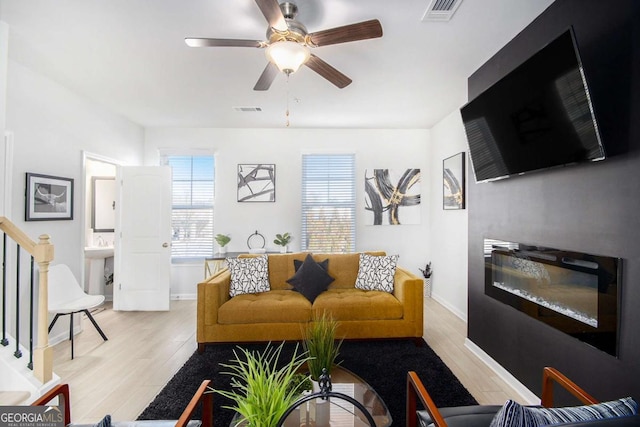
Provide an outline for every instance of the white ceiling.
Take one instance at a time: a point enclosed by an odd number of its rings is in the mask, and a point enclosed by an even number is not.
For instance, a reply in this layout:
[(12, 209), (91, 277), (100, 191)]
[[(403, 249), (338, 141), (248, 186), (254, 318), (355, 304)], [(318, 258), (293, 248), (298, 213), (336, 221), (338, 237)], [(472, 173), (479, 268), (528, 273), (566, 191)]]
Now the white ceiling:
[[(252, 89), (266, 64), (264, 50), (252, 48), (188, 48), (184, 42), (184, 37), (208, 37), (264, 40), (267, 23), (253, 0), (0, 0), (0, 19), (10, 25), (10, 58), (49, 77), (74, 91), (143, 126), (257, 128), (284, 128), (288, 92), (293, 128), (428, 128), (466, 102), (466, 78), (546, 8), (554, 0), (464, 0), (450, 22), (421, 21), (430, 0), (297, 0), (300, 21), (312, 32), (376, 18), (382, 22), (383, 38), (316, 48), (314, 53), (351, 78), (354, 82), (344, 90), (337, 88), (306, 67), (291, 76), (287, 86), (285, 75), (279, 75), (268, 92), (257, 92)], [(258, 106), (263, 112), (236, 112), (232, 107)]]

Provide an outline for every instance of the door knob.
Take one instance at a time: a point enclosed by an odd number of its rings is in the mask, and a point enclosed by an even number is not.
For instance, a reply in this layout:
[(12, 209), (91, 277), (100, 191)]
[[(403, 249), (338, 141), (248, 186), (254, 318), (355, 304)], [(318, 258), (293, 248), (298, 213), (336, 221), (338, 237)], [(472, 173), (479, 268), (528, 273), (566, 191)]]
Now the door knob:
[(162, 247), (165, 248), (169, 247), (169, 244), (165, 242), (165, 243), (162, 244)]

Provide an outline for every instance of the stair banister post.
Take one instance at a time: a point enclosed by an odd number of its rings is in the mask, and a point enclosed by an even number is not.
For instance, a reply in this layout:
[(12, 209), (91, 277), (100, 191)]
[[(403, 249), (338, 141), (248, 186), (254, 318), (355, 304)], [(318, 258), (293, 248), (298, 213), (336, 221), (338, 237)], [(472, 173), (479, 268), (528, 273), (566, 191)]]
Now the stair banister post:
[(48, 280), (49, 264), (54, 258), (54, 247), (50, 242), (50, 235), (44, 234), (39, 236), (39, 241), (35, 246), (33, 256), (39, 267), (39, 282), (38, 301), (37, 346), (34, 352), (34, 374), (42, 383), (46, 383), (52, 379), (53, 365), (53, 348), (49, 346), (48, 337)]

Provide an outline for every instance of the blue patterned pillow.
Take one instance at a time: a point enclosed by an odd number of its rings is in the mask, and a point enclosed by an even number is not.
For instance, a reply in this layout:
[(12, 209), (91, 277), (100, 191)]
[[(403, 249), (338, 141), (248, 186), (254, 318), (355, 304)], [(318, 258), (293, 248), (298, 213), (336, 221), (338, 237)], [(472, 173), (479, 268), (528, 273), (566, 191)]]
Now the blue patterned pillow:
[(231, 297), (242, 294), (266, 292), (270, 290), (270, 284), (268, 278), (268, 256), (265, 254), (257, 257), (235, 258), (227, 258), (226, 262), (231, 273), (230, 292)]
[(560, 408), (551, 408), (531, 407), (523, 406), (509, 399), (496, 415), (492, 421), (489, 427), (539, 427), (562, 423), (586, 421), (634, 415), (638, 414), (638, 405), (633, 398), (628, 397), (621, 399), (592, 405)]
[(94, 425), (93, 427), (111, 427), (111, 417), (110, 415), (106, 415), (103, 419)]
[(359, 268), (356, 280), (355, 287), (362, 290), (373, 290), (389, 292), (390, 293), (394, 291), (394, 278), (397, 262), (399, 255), (383, 256), (375, 256), (362, 253), (359, 260)]

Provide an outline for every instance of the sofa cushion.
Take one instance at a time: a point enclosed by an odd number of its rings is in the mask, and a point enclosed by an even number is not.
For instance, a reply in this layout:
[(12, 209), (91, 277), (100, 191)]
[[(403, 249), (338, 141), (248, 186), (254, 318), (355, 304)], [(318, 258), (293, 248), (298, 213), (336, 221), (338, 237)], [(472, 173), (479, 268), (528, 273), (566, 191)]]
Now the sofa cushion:
[(586, 421), (634, 415), (638, 414), (638, 405), (632, 398), (629, 397), (618, 400), (590, 405), (560, 408), (552, 408), (526, 407), (509, 399), (495, 416), (489, 427), (538, 427), (562, 423)]
[(394, 278), (398, 257), (398, 255), (384, 256), (375, 256), (363, 253), (359, 256), (359, 267), (355, 287), (364, 290), (373, 290), (389, 292), (393, 292), (394, 288)]
[(338, 321), (361, 320), (374, 320), (401, 319), (403, 316), (403, 306), (393, 295), (385, 292), (377, 291), (364, 291), (352, 288), (353, 289), (330, 289), (324, 292), (317, 297), (313, 304), (313, 311), (315, 315), (321, 316), (324, 311), (330, 312), (333, 318)]
[(218, 323), (223, 324), (279, 323), (298, 322), (307, 322), (311, 320), (311, 303), (300, 293), (290, 290), (272, 290), (268, 292), (257, 294), (246, 294), (235, 296), (220, 306), (218, 313)]
[(312, 257), (309, 253), (295, 274), (291, 278), (286, 281), (294, 287), (294, 289), (304, 295), (312, 304), (317, 296), (327, 289), (327, 287), (335, 280), (330, 276), (329, 276), (325, 268), (321, 267)]
[(268, 258), (266, 254), (260, 256), (248, 258), (227, 258), (226, 261), (231, 273), (230, 289), (229, 293), (231, 297), (242, 294), (265, 292), (270, 290), (270, 286), (268, 278)]

